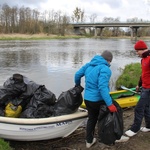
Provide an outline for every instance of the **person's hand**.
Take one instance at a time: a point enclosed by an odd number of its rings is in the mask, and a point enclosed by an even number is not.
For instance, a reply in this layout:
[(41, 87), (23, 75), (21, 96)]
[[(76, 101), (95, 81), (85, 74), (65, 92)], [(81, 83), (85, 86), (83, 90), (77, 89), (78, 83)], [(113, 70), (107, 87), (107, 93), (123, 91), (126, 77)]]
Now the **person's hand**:
[(79, 94), (81, 94), (81, 92), (85, 89), (80, 85), (75, 85), (76, 92)]
[(137, 84), (136, 88), (136, 92), (139, 92), (140, 88)]
[(109, 111), (112, 112), (117, 112), (117, 109), (115, 105), (113, 104), (109, 106), (108, 107)]

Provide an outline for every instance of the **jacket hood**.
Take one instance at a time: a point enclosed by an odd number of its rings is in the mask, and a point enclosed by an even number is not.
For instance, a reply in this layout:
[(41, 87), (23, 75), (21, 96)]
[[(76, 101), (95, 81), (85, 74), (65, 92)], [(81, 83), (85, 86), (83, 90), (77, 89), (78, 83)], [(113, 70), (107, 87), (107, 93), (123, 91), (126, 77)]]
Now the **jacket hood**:
[(98, 55), (96, 55), (96, 57), (95, 55), (91, 61), (90, 60), (90, 65), (95, 66), (104, 64), (110, 67), (110, 65), (102, 56)]

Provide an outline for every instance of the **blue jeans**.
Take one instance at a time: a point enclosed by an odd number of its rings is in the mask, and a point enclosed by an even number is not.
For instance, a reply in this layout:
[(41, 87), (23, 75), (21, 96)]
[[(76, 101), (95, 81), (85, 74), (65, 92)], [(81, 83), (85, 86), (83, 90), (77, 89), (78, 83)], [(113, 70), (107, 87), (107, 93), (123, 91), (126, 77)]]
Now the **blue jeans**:
[(141, 95), (139, 100), (135, 108), (134, 113), (135, 117), (134, 115), (134, 122), (132, 126), (131, 125), (131, 130), (134, 132), (138, 132), (140, 129), (142, 123), (143, 117), (145, 120), (145, 126), (148, 128), (150, 128), (150, 89), (146, 89), (142, 88)]

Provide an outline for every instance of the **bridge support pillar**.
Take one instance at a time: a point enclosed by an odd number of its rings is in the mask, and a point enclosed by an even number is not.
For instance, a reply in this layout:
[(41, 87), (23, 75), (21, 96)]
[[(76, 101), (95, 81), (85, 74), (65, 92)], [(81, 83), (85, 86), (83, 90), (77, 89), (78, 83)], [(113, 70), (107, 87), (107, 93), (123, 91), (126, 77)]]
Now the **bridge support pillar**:
[(98, 28), (94, 27), (94, 36), (97, 37), (97, 29)]
[(104, 27), (98, 27), (94, 27), (94, 36), (97, 37), (98, 35), (98, 28), (100, 29), (99, 31), (99, 35), (101, 39), (102, 37), (102, 32)]
[(136, 41), (137, 40), (138, 32), (138, 28), (140, 27), (130, 27), (131, 29), (131, 40), (135, 40)]
[(131, 31), (131, 40), (133, 40), (133, 29), (134, 28), (130, 27)]
[(104, 27), (100, 27), (100, 37), (102, 40), (102, 32)]
[(134, 27), (135, 31), (135, 41), (137, 41), (137, 39), (138, 33), (137, 35), (138, 31), (138, 28), (140, 27)]
[(74, 31), (76, 35), (81, 35), (80, 31), (80, 27), (74, 27)]

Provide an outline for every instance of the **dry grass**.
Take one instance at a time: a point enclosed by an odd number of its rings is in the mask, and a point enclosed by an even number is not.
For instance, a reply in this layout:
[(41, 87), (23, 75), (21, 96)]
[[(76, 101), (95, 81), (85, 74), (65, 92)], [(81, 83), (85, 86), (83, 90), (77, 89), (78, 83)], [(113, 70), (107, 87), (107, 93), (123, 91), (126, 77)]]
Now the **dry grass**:
[(57, 35), (50, 35), (52, 34), (49, 35), (41, 33), (39, 34), (18, 34), (14, 33), (16, 34), (0, 34), (0, 38), (36, 38), (49, 37), (57, 37)]
[(0, 40), (25, 40), (32, 39), (30, 40), (43, 39), (61, 39), (76, 38), (82, 38), (85, 36), (71, 35), (65, 35), (65, 36), (50, 34), (42, 34), (44, 33), (36, 34), (18, 34), (14, 33), (16, 34), (0, 34)]
[[(12, 39), (53, 39), (57, 38), (55, 39), (59, 38), (57, 39), (62, 38), (79, 38), (83, 37), (82, 38), (86, 36), (81, 36), (73, 34), (74, 35), (68, 34), (70, 35), (60, 36), (62, 35), (47, 34), (42, 33), (36, 34), (20, 34), (14, 33), (12, 34), (0, 34), (0, 40), (4, 40), (7, 39), (5, 40), (9, 39), (7, 40)], [(121, 38), (125, 39), (126, 38), (130, 38), (130, 36), (122, 36), (124, 37), (118, 36), (120, 37), (106, 37), (109, 38)], [(150, 37), (140, 37), (143, 39), (150, 39)]]

